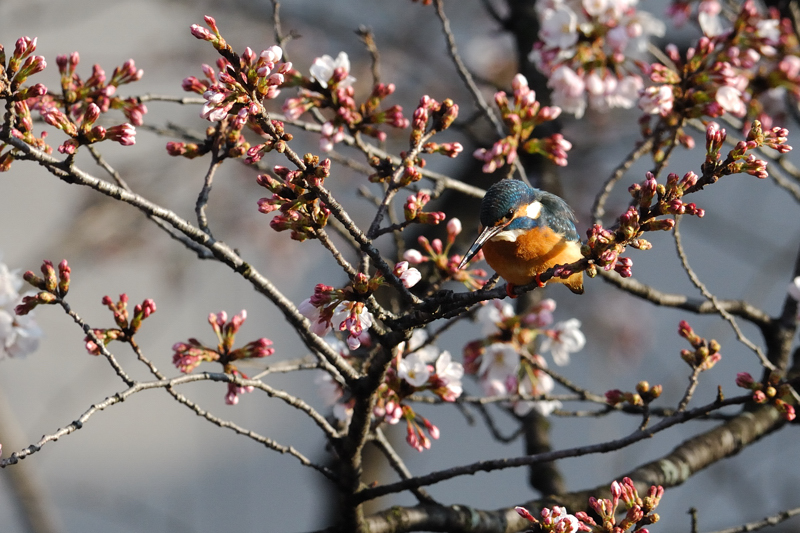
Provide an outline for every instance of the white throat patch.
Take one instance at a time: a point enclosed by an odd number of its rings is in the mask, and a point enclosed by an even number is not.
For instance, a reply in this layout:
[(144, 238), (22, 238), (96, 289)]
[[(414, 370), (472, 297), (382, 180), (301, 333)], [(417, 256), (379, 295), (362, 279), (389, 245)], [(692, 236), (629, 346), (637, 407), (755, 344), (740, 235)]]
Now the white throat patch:
[(493, 241), (502, 241), (515, 242), (520, 235), (524, 234), (528, 230), (522, 229), (515, 229), (511, 230), (505, 230), (500, 232), (489, 240)]

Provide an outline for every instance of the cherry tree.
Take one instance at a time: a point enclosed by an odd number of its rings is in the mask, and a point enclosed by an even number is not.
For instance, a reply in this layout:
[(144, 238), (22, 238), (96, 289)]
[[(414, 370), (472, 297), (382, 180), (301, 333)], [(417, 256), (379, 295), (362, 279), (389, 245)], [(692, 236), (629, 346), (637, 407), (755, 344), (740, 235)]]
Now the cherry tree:
[[(404, 9), (438, 21), (439, 54), (449, 60), (453, 77), (430, 94), (384, 68), (382, 35), (361, 27), (357, 33), (370, 61), (357, 66), (347, 51), (320, 48), (307, 57), (278, 1), (272, 1), (272, 38), (268, 44), (243, 42), (212, 14), (185, 26), (204, 58), (168, 95), (136, 92), (144, 73), (132, 58), (115, 67), (85, 64), (76, 50), (51, 58), (37, 54), (37, 37), (21, 36), (0, 51), (0, 171), (42, 173), (74, 187), (86, 188), (111, 205), (127, 204), (153, 225), (180, 253), (224, 267), (225, 284), (252, 288), (281, 318), (267, 322), (252, 310), (204, 309), (190, 331), (172, 330), (172, 346), (155, 345), (145, 335), (153, 322), (169, 323), (159, 294), (139, 296), (135, 284), (118, 275), (115, 296), (98, 301), (105, 317), (75, 305), (73, 297), (91, 285), (70, 257), (23, 266), (7, 255), (0, 264), (0, 355), (33, 366), (41, 363), (42, 317), (57, 315), (81, 330), (83, 356), (107, 364), (116, 376), (116, 390), (77, 412), (58, 412), (64, 423), (14, 449), (1, 436), (0, 468), (12, 472), (24, 458), (33, 463), (61, 440), (88, 438), (78, 431), (150, 391), (160, 391), (202, 420), (312, 474), (331, 496), (331, 518), (316, 521), (330, 531), (639, 532), (686, 529), (689, 518), (659, 511), (690, 481), (775, 432), (788, 432), (795, 415), (800, 257), (752, 273), (779, 288), (782, 304), (769, 307), (724, 295), (739, 293), (721, 264), (710, 274), (692, 265), (704, 255), (684, 242), (684, 233), (707, 232), (715, 211), (732, 210), (713, 197), (743, 181), (778, 190), (796, 204), (800, 197), (800, 172), (789, 159), (791, 121), (797, 119), (800, 90), (800, 42), (792, 9), (777, 6), (676, 1), (660, 16), (629, 0), (483, 1), (483, 23), (514, 42), (517, 53), (503, 59), (504, 70), (468, 64), (450, 16), (458, 3), (397, 1)], [(507, 284), (476, 256), (466, 267), (461, 261), (477, 232), (480, 201), (489, 185), (512, 178), (562, 195), (578, 212), (582, 259), (540, 272), (535, 282), (522, 286)], [(159, 151), (147, 155), (202, 169), (196, 189), (177, 206), (157, 201), (114, 164), (115, 155), (139, 149), (143, 135), (158, 139)], [(226, 171), (242, 173), (260, 192), (233, 208), (235, 215), (255, 214), (276, 240), (298, 243), (270, 265), (241, 247), (246, 238), (214, 220), (213, 202), (232, 182), (219, 179)], [(649, 333), (644, 308), (672, 333), (655, 351), (671, 370), (664, 383), (649, 383), (647, 359), (629, 383), (576, 370), (590, 354), (639, 352)], [(319, 442), (283, 442), (228, 415), (261, 394), (315, 428)], [(497, 509), (463, 502), (458, 493), (436, 490), (443, 482), (501, 475), (510, 470), (524, 471), (535, 494), (520, 492)], [(615, 120), (636, 123), (624, 155), (606, 172), (591, 165), (592, 138)], [(613, 475), (592, 486), (567, 483), (560, 469), (583, 458), (598, 461), (617, 453)], [(302, 262), (325, 260), (320, 279), (304, 280), (305, 298), (292, 299), (278, 280)], [(725, 520), (731, 531), (753, 531), (800, 513), (798, 501), (793, 506)], [(674, 427), (684, 435), (643, 462), (626, 461), (626, 451), (646, 441), (665, 441)], [(197, 113), (193, 127), (163, 122), (147, 107), (177, 105)], [(691, 529), (716, 509), (709, 494), (692, 494)], [(584, 272), (586, 295), (572, 295), (553, 282)], [(745, 229), (751, 228), (749, 199), (732, 209)], [(561, 424), (584, 424), (568, 441), (555, 439)], [(472, 457), (456, 464), (446, 456), (456, 444)], [(670, 30), (683, 26), (692, 43), (672, 43)], [(610, 420), (628, 421), (603, 434), (590, 426)], [(295, 374), (304, 386), (291, 391), (277, 377)], [(769, 234), (770, 227), (739, 231), (740, 239)], [(679, 265), (674, 269), (646, 257), (659, 252)], [(672, 279), (681, 273), (691, 286), (672, 292)], [(192, 392), (205, 383), (215, 394), (200, 401)], [(585, 328), (581, 307), (602, 315)], [(758, 213), (765, 226), (788, 214)], [(519, 439), (526, 449), (511, 454), (503, 445)], [(409, 456), (435, 454), (437, 463), (419, 463)], [(464, 437), (447, 443), (445, 425)], [(718, 369), (738, 349), (737, 365)], [(58, 84), (40, 81), (55, 68)], [(731, 233), (713, 233), (721, 248)], [(788, 448), (781, 461), (791, 465), (795, 452)], [(281, 346), (288, 331), (298, 344)]]

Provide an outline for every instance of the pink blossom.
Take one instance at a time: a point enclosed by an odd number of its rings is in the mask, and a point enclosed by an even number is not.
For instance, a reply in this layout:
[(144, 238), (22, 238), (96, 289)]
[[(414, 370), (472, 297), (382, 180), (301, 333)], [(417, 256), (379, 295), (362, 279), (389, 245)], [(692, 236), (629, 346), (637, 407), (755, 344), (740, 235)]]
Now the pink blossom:
[(396, 264), (394, 270), (395, 275), (400, 279), (402, 283), (406, 288), (410, 288), (417, 284), (421, 279), (421, 274), (417, 268), (409, 268), (409, 262), (403, 261)]
[(403, 259), (412, 265), (416, 265), (429, 260), (429, 259), (423, 256), (422, 253), (415, 249), (407, 249), (403, 255)]
[(576, 44), (578, 39), (578, 34), (577, 30), (578, 20), (577, 16), (574, 11), (564, 4), (558, 4), (552, 9), (545, 9), (540, 18), (541, 26), (539, 32), (539, 37), (547, 46), (564, 49), (569, 48)]
[(662, 116), (668, 115), (672, 110), (674, 103), (674, 96), (672, 86), (668, 85), (661, 85), (646, 88), (642, 92), (638, 104), (643, 111), (650, 114), (658, 114)]
[(555, 70), (548, 81), (548, 85), (553, 91), (553, 103), (564, 111), (569, 113), (573, 113), (577, 118), (581, 118), (585, 112), (586, 102), (584, 94), (586, 86), (584, 79), (568, 66), (562, 65)]
[(746, 107), (744, 102), (742, 99), (742, 93), (737, 89), (731, 86), (723, 86), (718, 89), (716, 93), (715, 100), (724, 110), (736, 116), (743, 116), (746, 112)]
[(800, 301), (800, 275), (799, 277), (795, 277), (788, 287), (788, 295), (797, 301)]
[(136, 131), (133, 125), (126, 123), (121, 125), (110, 127), (107, 131), (107, 138), (117, 142), (124, 146), (135, 145), (135, 137)]
[(452, 355), (447, 351), (443, 351), (436, 360), (435, 369), (436, 376), (445, 387), (447, 391), (443, 397), (444, 401), (455, 401), (463, 392), (461, 381), (464, 373), (464, 369), (461, 363), (452, 361)]

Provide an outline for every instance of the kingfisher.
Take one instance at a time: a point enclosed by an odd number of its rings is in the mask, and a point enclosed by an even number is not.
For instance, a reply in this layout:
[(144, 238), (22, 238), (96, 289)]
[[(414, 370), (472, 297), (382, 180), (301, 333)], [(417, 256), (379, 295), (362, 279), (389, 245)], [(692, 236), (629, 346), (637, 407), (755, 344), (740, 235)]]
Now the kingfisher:
[[(459, 269), (463, 268), (479, 250), (483, 249), (486, 261), (502, 277), (508, 282), (507, 293), (514, 298), (513, 287), (536, 281), (541, 285), (539, 275), (554, 266), (574, 263), (582, 258), (581, 245), (575, 225), (575, 217), (573, 211), (563, 199), (553, 194), (534, 188), (516, 179), (505, 179), (489, 187), (482, 201), (480, 212), (481, 232), (459, 264)], [(583, 272), (577, 272), (565, 279), (554, 277), (550, 281), (563, 283), (574, 293), (583, 294)]]

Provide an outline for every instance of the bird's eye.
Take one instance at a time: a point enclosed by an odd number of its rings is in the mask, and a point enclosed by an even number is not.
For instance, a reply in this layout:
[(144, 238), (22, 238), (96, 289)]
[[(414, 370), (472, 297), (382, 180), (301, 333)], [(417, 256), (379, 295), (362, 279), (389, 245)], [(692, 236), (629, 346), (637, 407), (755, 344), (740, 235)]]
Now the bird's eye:
[(509, 219), (513, 218), (514, 212), (513, 208), (512, 210), (509, 210), (504, 217), (505, 219)]

